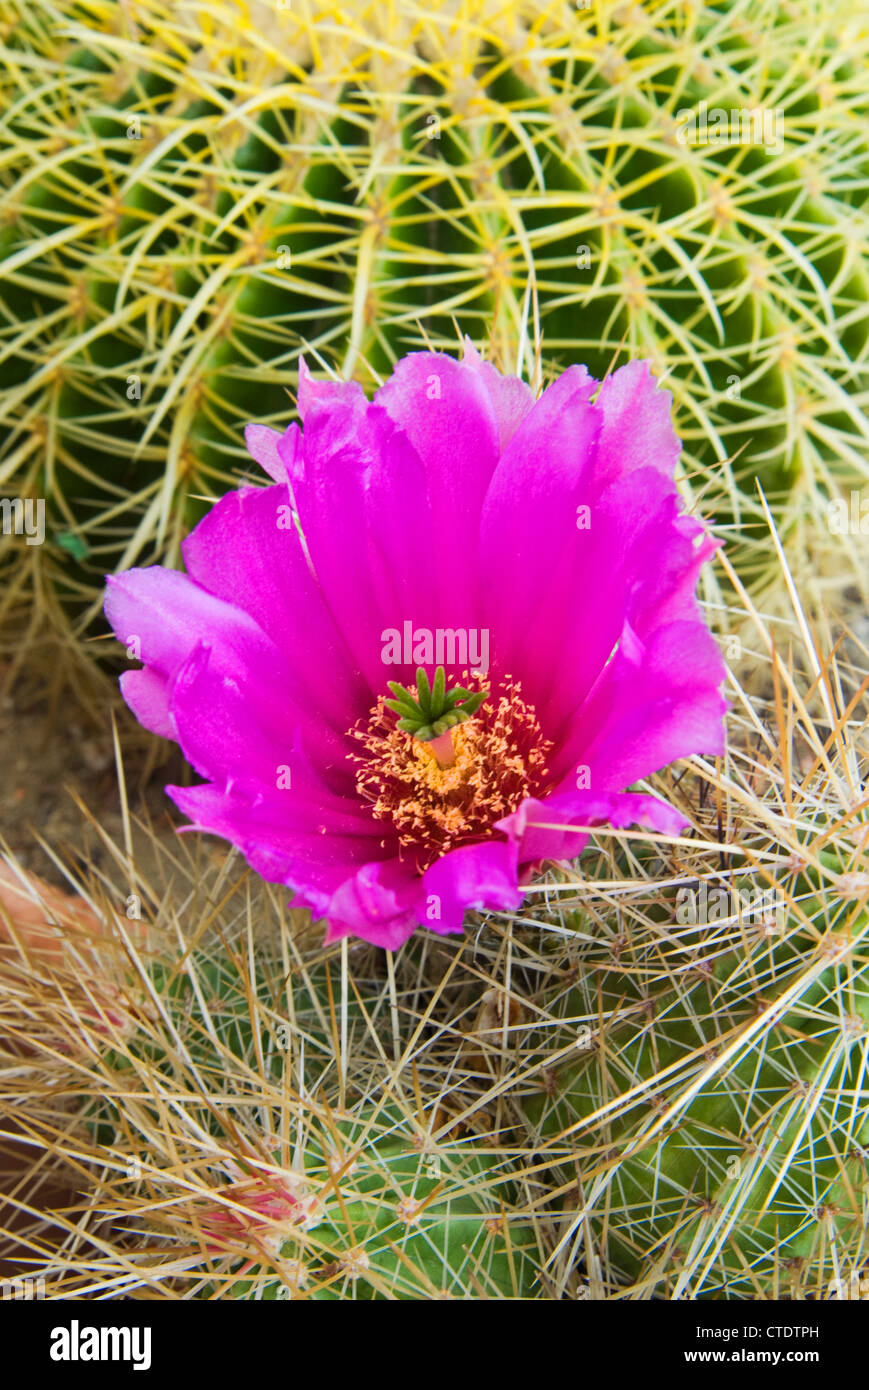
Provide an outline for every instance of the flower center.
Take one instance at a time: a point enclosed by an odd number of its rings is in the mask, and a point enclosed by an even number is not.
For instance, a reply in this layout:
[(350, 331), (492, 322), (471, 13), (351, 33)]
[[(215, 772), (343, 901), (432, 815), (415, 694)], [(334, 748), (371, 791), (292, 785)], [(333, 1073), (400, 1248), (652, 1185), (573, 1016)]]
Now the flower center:
[[(542, 794), (548, 787), (547, 758), (553, 744), (543, 738), (534, 708), (522, 700), (519, 683), (506, 676), (497, 695), (483, 704), (468, 699), (466, 708), (473, 703), (474, 714), (425, 742), (395, 722), (396, 702), (380, 696), (366, 724), (361, 722), (348, 732), (361, 747), (348, 755), (357, 765), (356, 790), (369, 805), (375, 818), (390, 821), (401, 846), (417, 850), (422, 868), (462, 844), (489, 838), (493, 822), (513, 812), (526, 797)], [(478, 673), (464, 674), (462, 688), (473, 696), (487, 693)], [(442, 744), (443, 738), (451, 740), (450, 758)], [(422, 732), (435, 732), (427, 725)]]

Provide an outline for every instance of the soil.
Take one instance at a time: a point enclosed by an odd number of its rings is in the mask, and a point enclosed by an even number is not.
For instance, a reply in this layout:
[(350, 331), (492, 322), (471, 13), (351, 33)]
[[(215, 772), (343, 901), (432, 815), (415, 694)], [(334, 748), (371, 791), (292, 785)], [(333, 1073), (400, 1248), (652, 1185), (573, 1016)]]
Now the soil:
[[(39, 842), (40, 838), (61, 856), (102, 867), (112, 858), (96, 826), (118, 844), (124, 843), (121, 799), (113, 743), (111, 711), (91, 727), (71, 709), (67, 719), (44, 698), (35, 700), (21, 692), (0, 700), (0, 764), (3, 770), (3, 794), (0, 798), (0, 852), (11, 853), (25, 870), (35, 871), (50, 882), (68, 888), (68, 883)], [(131, 815), (148, 819), (159, 839), (174, 839), (176, 825), (182, 820), (162, 789), (167, 782), (186, 781), (182, 758), (174, 746), (144, 733), (119, 698), (114, 712), (123, 759), (123, 769)]]

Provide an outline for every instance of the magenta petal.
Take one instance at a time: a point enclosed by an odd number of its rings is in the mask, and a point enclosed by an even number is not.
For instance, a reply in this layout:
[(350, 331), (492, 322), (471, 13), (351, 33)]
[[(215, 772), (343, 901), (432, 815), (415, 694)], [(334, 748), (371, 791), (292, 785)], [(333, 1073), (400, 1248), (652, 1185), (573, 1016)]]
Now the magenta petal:
[[(242, 692), (251, 720), (263, 723), (283, 717), (301, 728), (308, 753), (331, 771), (336, 784), (355, 785), (342, 736), (347, 724), (338, 733), (323, 720), (316, 706), (296, 699), (287, 662), (280, 650), (245, 611), (209, 593), (185, 575), (158, 567), (130, 571), (110, 581), (104, 609), (118, 637), (130, 647), (134, 638), (142, 660), (159, 675), (171, 680), (200, 644), (201, 634), (207, 634), (209, 678), (228, 682)], [(211, 777), (211, 769), (199, 763), (198, 771)], [(204, 728), (208, 710), (202, 710)]]
[(304, 357), (299, 357), (298, 394), (297, 406), (300, 417), (304, 423), (313, 407), (348, 403), (364, 409), (367, 403), (361, 387), (357, 382), (319, 380), (313, 376), (307, 366)]
[(672, 479), (680, 451), (680, 443), (672, 424), (672, 395), (658, 386), (647, 361), (632, 361), (617, 370), (603, 382), (596, 404), (603, 417), (599, 451), (598, 482), (601, 487), (613, 479), (646, 467), (654, 468)]
[(250, 454), (276, 483), (290, 482), (301, 476), (303, 467), (301, 431), (296, 423), (291, 424), (283, 434), (262, 425), (252, 423), (245, 427), (245, 442)]
[(279, 653), (253, 619), (239, 609), (207, 592), (185, 575), (159, 566), (131, 569), (118, 576), (108, 576), (104, 611), (119, 641), (139, 652), (141, 660), (165, 676), (170, 676), (197, 644), (204, 633), (208, 633), (216, 664), (223, 670), (256, 661), (265, 669), (270, 665), (279, 670), (283, 665)]
[[(526, 416), (512, 438), (491, 479), (480, 514), (481, 561), (493, 587), (511, 575), (522, 575), (530, 569), (532, 579), (548, 571), (547, 558), (577, 540), (576, 506), (587, 494), (600, 422), (589, 400), (595, 384), (583, 368), (571, 368), (548, 388)], [(510, 587), (520, 592), (522, 585), (515, 578)]]
[(314, 803), (297, 807), (296, 827), (287, 821), (286, 805), (278, 791), (266, 798), (241, 785), (229, 791), (209, 784), (186, 788), (168, 785), (166, 791), (181, 811), (194, 823), (188, 828), (218, 835), (237, 847), (250, 865), (267, 880), (284, 884), (296, 892), (295, 906), (309, 907), (318, 918), (325, 915), (334, 892), (355, 868), (388, 855), (380, 846), (381, 829), (359, 817), (356, 832), (331, 825), (332, 810), (328, 802), (322, 807)]
[(389, 861), (366, 864), (340, 886), (332, 896), (327, 913), (329, 925), (325, 941), (329, 942), (347, 935), (355, 935), (376, 945), (393, 950), (398, 949), (416, 929), (420, 886), (419, 878), (405, 862), (395, 859)]
[(298, 424), (292, 423), (280, 438), (277, 444), (277, 449), (284, 475), (277, 481), (286, 481), (292, 485), (304, 476), (304, 458), (302, 434)]
[[(211, 669), (209, 649), (202, 643), (179, 669), (171, 688), (170, 703), (177, 738), (187, 760), (201, 775), (218, 784), (243, 786), (247, 794), (273, 804), (285, 828), (306, 828), (313, 824), (327, 823), (333, 833), (375, 834), (371, 819), (355, 794), (355, 784), (348, 778), (348, 795), (334, 790), (328, 764), (323, 762), (323, 745), (318, 739), (313, 762), (306, 748), (306, 718), (283, 697), (265, 704), (259, 691), (245, 687), (244, 678), (228, 678)], [(334, 757), (345, 758), (346, 746), (336, 739)]]
[(405, 620), (416, 626), (437, 627), (445, 598), (440, 578), (443, 561), (436, 554), (424, 470), (405, 433), (377, 406), (349, 417), (343, 401), (333, 409), (312, 411), (305, 435), (305, 477), (294, 491), (305, 542), (329, 611), (340, 617), (342, 637), (368, 686), (371, 705), (390, 679), (402, 680), (402, 672), (383, 661), (387, 631), (401, 631)]
[[(549, 687), (554, 680), (562, 691), (576, 688), (578, 677), (571, 663), (586, 661), (595, 676), (604, 658), (589, 650), (590, 637), (596, 646), (598, 623), (590, 624), (584, 599), (596, 578), (589, 533), (577, 531), (577, 509), (589, 496), (600, 420), (589, 401), (595, 384), (584, 369), (572, 368), (550, 386), (519, 426), (496, 469), (483, 502), (480, 524), (480, 569), (484, 591), (483, 609), (498, 672), (522, 679), (523, 695), (544, 716)], [(564, 628), (584, 624), (583, 639), (578, 645)]]
[(715, 752), (720, 745), (723, 703), (716, 692), (724, 674), (721, 662), (703, 645), (685, 653), (695, 680), (690, 689), (675, 676), (665, 738), (661, 662), (653, 670), (657, 709), (646, 717), (661, 724), (660, 751), (678, 749), (658, 758), (654, 740), (647, 739), (645, 765), (637, 738), (627, 777), (628, 758), (602, 783), (604, 758), (592, 759), (587, 747), (597, 738), (614, 676), (631, 667), (633, 687), (624, 691), (628, 709), (644, 703), (645, 658), (629, 654), (630, 639), (654, 653), (664, 640), (653, 633), (680, 621), (704, 630), (694, 592), (699, 571), (715, 547), (696, 520), (683, 515), (672, 475), (679, 448), (669, 417), (669, 396), (657, 388), (645, 364), (630, 364), (609, 379), (592, 405), (593, 381), (579, 368), (564, 373), (526, 416), (497, 468), (484, 503), (481, 525), (481, 563), (485, 587), (485, 606), (497, 671), (520, 678), (523, 697), (534, 706), (546, 736), (556, 745), (549, 767), (558, 783), (574, 763), (595, 761), (595, 790), (618, 790), (689, 751)]
[(147, 667), (126, 672), (120, 678), (120, 687), (123, 698), (141, 724), (151, 732), (163, 737), (174, 739), (176, 735), (169, 711), (169, 684), (165, 677)]
[(511, 815), (496, 823), (497, 827), (509, 836), (518, 853), (519, 863), (538, 862), (547, 859), (558, 861), (578, 857), (588, 840), (588, 831), (569, 828), (573, 826), (585, 827), (606, 823), (618, 829), (637, 824), (668, 835), (678, 836), (689, 823), (685, 817), (666, 802), (650, 795), (635, 793), (596, 794), (587, 791), (557, 793), (541, 800), (529, 798)]
[[(479, 371), (440, 353), (410, 353), (397, 364), (392, 376), (376, 394), (375, 400), (406, 433), (426, 469), (432, 498), (443, 502), (443, 515), (448, 518), (455, 511), (478, 518), (479, 506), (500, 453), (498, 425), (490, 392)], [(461, 458), (462, 468), (455, 467)]]
[(411, 353), (398, 363), (392, 376), (376, 394), (375, 401), (406, 434), (423, 465), (430, 508), (430, 528), (437, 541), (439, 589), (448, 626), (474, 626), (474, 600), (479, 572), (478, 553), (479, 518), (483, 499), (501, 452), (499, 425), (489, 388), (478, 371), (439, 353)]
[[(524, 669), (531, 669), (531, 680), (522, 688), (536, 708), (549, 736), (560, 750), (572, 733), (580, 744), (587, 734), (579, 711), (626, 632), (639, 622), (645, 631), (678, 612), (698, 613), (693, 594), (697, 572), (691, 543), (682, 535), (679, 498), (671, 482), (652, 469), (644, 469), (610, 484), (590, 507), (590, 528), (564, 544), (560, 554), (554, 542), (559, 535), (554, 524), (550, 529), (554, 540), (547, 561), (538, 562), (538, 575), (525, 579), (531, 590), (543, 570), (538, 607), (526, 615), (524, 644), (519, 650)], [(552, 769), (558, 779), (562, 763), (558, 756)], [(672, 552), (676, 550), (680, 564), (674, 563)]]
[[(201, 636), (206, 633), (210, 667), (214, 676), (241, 684), (251, 705), (263, 711), (284, 697), (293, 706), (287, 684), (287, 669), (279, 649), (247, 613), (211, 594), (183, 574), (159, 566), (143, 569), (133, 569), (108, 580), (104, 610), (118, 638), (158, 677), (166, 679), (170, 684), (181, 666), (200, 645)], [(124, 682), (123, 690), (131, 689), (134, 699), (142, 684)], [(320, 736), (320, 725), (309, 719), (312, 733)], [(157, 688), (152, 677), (147, 686), (153, 691)]]
[(186, 759), (200, 775), (215, 780), (253, 779), (270, 790), (276, 787), (281, 767), (290, 766), (293, 729), (288, 712), (255, 697), (240, 672), (230, 678), (211, 667), (209, 648), (201, 642), (181, 665), (171, 684), (171, 706), (178, 740)]
[(624, 641), (577, 717), (576, 734), (561, 753), (563, 763), (571, 752), (578, 763), (588, 767), (588, 786), (595, 791), (616, 791), (676, 760), (700, 752), (716, 756), (724, 751), (723, 716), (728, 705), (718, 690), (727, 673), (716, 642), (702, 622), (681, 621), (665, 625), (650, 634), (647, 642)]
[(245, 427), (244, 433), (246, 446), (251, 456), (277, 482), (286, 482), (287, 470), (278, 450), (278, 447), (282, 437), (280, 433), (263, 425), (251, 423)]
[(474, 371), (480, 378), (490, 398), (497, 422), (500, 449), (502, 453), (524, 418), (534, 406), (534, 396), (529, 386), (518, 377), (499, 373), (492, 365), (481, 358), (469, 337), (465, 336), (462, 368)]
[(461, 932), (464, 913), (471, 910), (510, 911), (519, 907), (524, 896), (518, 885), (518, 875), (516, 846), (509, 841), (493, 840), (481, 844), (465, 846), (451, 851), (428, 868), (423, 877), (424, 897), (422, 922), (432, 930), (441, 933)]
[(222, 498), (182, 544), (183, 558), (192, 577), (214, 594), (246, 611), (273, 641), (282, 654), (288, 671), (287, 682), (296, 704), (314, 710), (317, 719), (341, 735), (371, 706), (371, 693), (327, 603), (320, 585), (312, 572), (291, 515), (291, 500), (287, 487), (247, 488)]
[(704, 525), (693, 517), (677, 514), (674, 504), (672, 522), (658, 542), (658, 554), (655, 562), (645, 566), (631, 594), (630, 613), (631, 625), (640, 637), (644, 638), (654, 629), (673, 622), (685, 620), (700, 621), (703, 615), (694, 594), (701, 568), (724, 543), (707, 536)]

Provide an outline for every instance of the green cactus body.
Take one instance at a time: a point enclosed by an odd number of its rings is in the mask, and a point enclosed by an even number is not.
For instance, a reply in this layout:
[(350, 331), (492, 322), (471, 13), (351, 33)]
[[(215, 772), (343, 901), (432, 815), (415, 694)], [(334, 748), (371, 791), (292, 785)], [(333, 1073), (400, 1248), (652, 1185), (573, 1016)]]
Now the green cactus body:
[[(309, 1148), (305, 1168), (314, 1189), (321, 1193), (322, 1219), (313, 1220), (310, 1231), (284, 1243), (281, 1258), (305, 1267), (298, 1294), (315, 1300), (463, 1298), (529, 1298), (536, 1292), (536, 1265), (530, 1254), (529, 1223), (504, 1220), (498, 1196), (502, 1161), (475, 1146), (447, 1145), (428, 1155), (409, 1149), (409, 1136), (368, 1139), (358, 1128), (355, 1140), (348, 1124), (338, 1126), (348, 1147), (331, 1156), (331, 1167), (318, 1165)], [(241, 1277), (233, 1284), (233, 1297), (281, 1299), (293, 1291), (275, 1273), (260, 1269), (250, 1282)]]
[[(540, 1257), (534, 1225), (518, 1201), (510, 1151), (483, 1135), (437, 1136), (432, 1128), (435, 1103), (399, 1105), (388, 1095), (389, 1080), (370, 1056), (372, 998), (342, 988), (340, 966), (323, 958), (293, 976), (291, 1007), (279, 1002), (282, 969), (269, 948), (258, 948), (252, 975), (242, 953), (199, 942), (181, 964), (157, 957), (148, 973), (163, 1023), (130, 1040), (128, 1053), (112, 1052), (103, 1059), (119, 1101), (102, 1097), (90, 1107), (89, 1127), (105, 1153), (129, 1150), (126, 1099), (139, 1093), (140, 1078), (180, 1066), (181, 1111), (199, 1137), (178, 1183), (178, 1146), (161, 1155), (158, 1143), (140, 1149), (140, 1167), (152, 1189), (174, 1194), (166, 1209), (175, 1219), (173, 1238), (200, 1275), (199, 1297), (342, 1300), (539, 1298)], [(142, 1130), (163, 1134), (151, 1085), (134, 1104)], [(344, 1087), (334, 1060), (338, 1049), (349, 1058)], [(286, 1136), (284, 1147), (263, 1149), (266, 1134)], [(159, 1202), (152, 1219), (143, 1211), (145, 1227), (162, 1227)]]
[[(597, 1032), (587, 1024), (581, 1061), (566, 1060), (526, 1112), (545, 1153), (552, 1153), (562, 1180), (577, 1183), (565, 1216), (572, 1224), (574, 1202), (592, 1221), (602, 1258), (637, 1296), (763, 1298), (828, 1295), (828, 1282), (838, 1273), (830, 1252), (860, 1251), (865, 1217), (869, 1124), (861, 1091), (869, 1029), (869, 998), (859, 964), (869, 923), (865, 916), (851, 932), (851, 958), (844, 939), (829, 936), (814, 955), (791, 923), (753, 952), (707, 949), (715, 968), (687, 971), (677, 993), (638, 989), (628, 972), (569, 994), (567, 1015), (622, 1020)], [(810, 918), (820, 905), (804, 898), (800, 900)], [(840, 948), (846, 965), (828, 963)]]

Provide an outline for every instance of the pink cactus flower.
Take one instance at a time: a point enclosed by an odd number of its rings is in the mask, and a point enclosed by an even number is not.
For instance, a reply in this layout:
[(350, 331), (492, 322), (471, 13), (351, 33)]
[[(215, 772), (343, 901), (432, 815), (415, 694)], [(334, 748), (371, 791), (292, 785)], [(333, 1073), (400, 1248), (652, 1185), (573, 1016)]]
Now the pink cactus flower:
[[(205, 1239), (206, 1250), (212, 1255), (234, 1254), (247, 1245), (253, 1245), (260, 1251), (273, 1256), (279, 1255), (289, 1230), (305, 1224), (307, 1204), (291, 1191), (288, 1185), (275, 1178), (257, 1175), (246, 1178), (236, 1166), (231, 1165), (232, 1181), (219, 1189), (214, 1196), (220, 1199), (197, 1203), (195, 1220)], [(239, 1273), (246, 1272), (258, 1262), (257, 1258), (250, 1258)]]
[(155, 566), (109, 578), (105, 613), (122, 643), (136, 639), (145, 666), (121, 677), (122, 695), (144, 726), (177, 742), (204, 784), (166, 789), (193, 827), (229, 839), (264, 878), (290, 886), (296, 902), (326, 921), (329, 940), (352, 934), (394, 950), (419, 926), (441, 933), (459, 932), (467, 909), (515, 910), (536, 864), (579, 856), (592, 824), (637, 825), (677, 836), (687, 823), (675, 807), (629, 787), (682, 756), (723, 752), (723, 662), (694, 597), (699, 571), (716, 547), (699, 521), (684, 514), (673, 476), (681, 447), (670, 422), (670, 395), (658, 388), (645, 362), (631, 362), (598, 384), (581, 365), (568, 368), (535, 400), (528, 386), (484, 363), (468, 342), (463, 360), (426, 352), (407, 355), (370, 403), (358, 384), (317, 381), (300, 365), (297, 424), (281, 434), (258, 423), (246, 427), (247, 448), (273, 482), (224, 496), (182, 544), (186, 574)]

